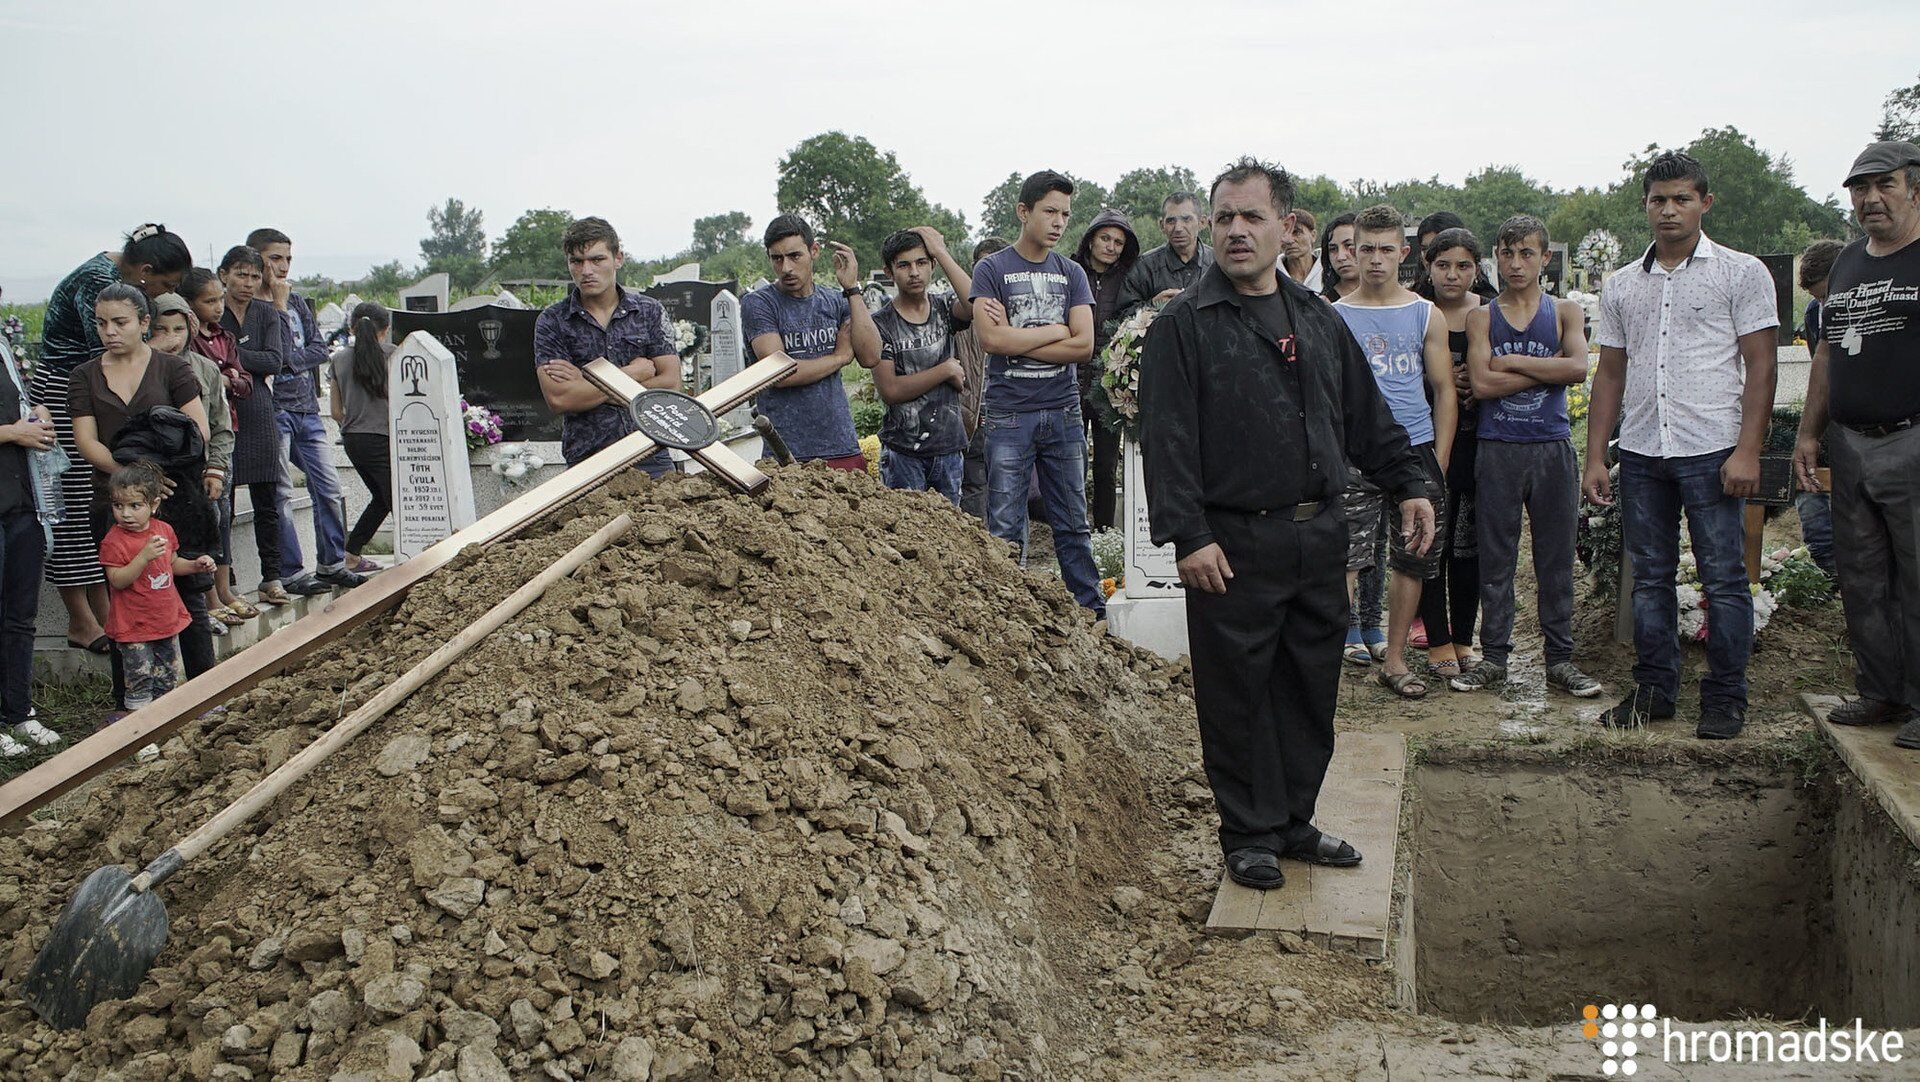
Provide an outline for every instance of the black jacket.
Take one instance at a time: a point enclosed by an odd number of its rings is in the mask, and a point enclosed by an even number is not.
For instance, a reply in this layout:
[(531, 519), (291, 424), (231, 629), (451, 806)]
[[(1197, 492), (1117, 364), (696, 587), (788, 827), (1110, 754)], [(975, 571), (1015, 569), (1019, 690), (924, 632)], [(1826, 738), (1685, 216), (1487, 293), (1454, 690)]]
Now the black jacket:
[[(1086, 271), (1094, 300), (1093, 308), (1096, 356), (1110, 342), (1120, 315), (1120, 300), (1123, 283), (1140, 255), (1141, 248), (1139, 240), (1126, 214), (1113, 208), (1104, 208), (1089, 224), (1082, 236), (1073, 259)], [(1092, 238), (1097, 230), (1110, 226), (1119, 228), (1126, 237), (1120, 258), (1104, 273), (1096, 271), (1090, 253)], [(1084, 371), (1092, 366), (1082, 366)]]
[(1208, 510), (1255, 512), (1336, 500), (1347, 483), (1349, 461), (1397, 501), (1426, 495), (1424, 469), (1380, 392), (1368, 362), (1345, 323), (1327, 302), (1279, 274), (1280, 299), (1288, 325), (1277, 339), (1258, 324), (1221, 268), (1211, 265), (1194, 286), (1171, 301), (1149, 330), (1143, 354), (1140, 407), (1145, 475), (1153, 542), (1173, 545), (1180, 558), (1213, 542)]
[(183, 412), (171, 406), (158, 406), (131, 416), (116, 435), (111, 450), (116, 461), (125, 464), (144, 459), (160, 467), (174, 485), (174, 492), (159, 505), (158, 516), (175, 530), (182, 555), (190, 558), (218, 551), (217, 521), (213, 505), (207, 498), (201, 483), (205, 467), (205, 442), (196, 423)]

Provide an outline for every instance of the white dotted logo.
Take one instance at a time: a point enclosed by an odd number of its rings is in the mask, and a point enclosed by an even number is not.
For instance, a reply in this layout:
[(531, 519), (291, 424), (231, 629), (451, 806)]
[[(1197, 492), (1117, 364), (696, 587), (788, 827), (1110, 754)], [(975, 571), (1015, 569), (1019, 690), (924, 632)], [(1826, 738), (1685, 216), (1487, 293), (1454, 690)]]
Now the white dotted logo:
[(1601, 1067), (1602, 1074), (1608, 1077), (1630, 1077), (1638, 1073), (1636, 1058), (1641, 1041), (1650, 1041), (1655, 1037), (1657, 1011), (1653, 1005), (1611, 1004), (1598, 1005), (1589, 1003), (1582, 1008), (1582, 1035), (1589, 1040), (1598, 1041), (1604, 1058)]

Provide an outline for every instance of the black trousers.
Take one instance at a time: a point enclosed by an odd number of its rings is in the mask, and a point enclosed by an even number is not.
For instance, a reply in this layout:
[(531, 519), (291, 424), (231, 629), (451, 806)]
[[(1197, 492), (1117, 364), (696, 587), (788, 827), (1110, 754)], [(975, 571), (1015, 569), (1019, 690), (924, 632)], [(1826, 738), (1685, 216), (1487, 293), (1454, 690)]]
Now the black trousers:
[(1280, 852), (1313, 839), (1313, 810), (1334, 748), (1334, 721), (1343, 641), (1349, 614), (1344, 579), (1348, 527), (1334, 500), (1316, 518), (1297, 523), (1288, 515), (1261, 516), (1211, 511), (1207, 520), (1235, 575), (1222, 595), (1187, 589), (1187, 620), (1203, 761), (1221, 818), (1219, 835), (1224, 852), (1254, 845)]
[(1117, 488), (1120, 464), (1119, 448), (1120, 436), (1118, 431), (1105, 425), (1091, 402), (1090, 396), (1083, 393), (1083, 413), (1089, 430), (1090, 460), (1091, 475), (1088, 500), (1093, 530), (1113, 529), (1116, 523), (1118, 497)]
[[(262, 583), (278, 580), (281, 556), (279, 508), (278, 504), (279, 486), (277, 481), (248, 484), (253, 517), (253, 531), (260, 562)], [(237, 594), (239, 587), (237, 581), (234, 587)]]
[(345, 433), (341, 439), (350, 462), (370, 492), (369, 502), (356, 521), (346, 539), (345, 550), (353, 555), (362, 555), (366, 546), (390, 513), (391, 471), (389, 438), (386, 434), (364, 433)]

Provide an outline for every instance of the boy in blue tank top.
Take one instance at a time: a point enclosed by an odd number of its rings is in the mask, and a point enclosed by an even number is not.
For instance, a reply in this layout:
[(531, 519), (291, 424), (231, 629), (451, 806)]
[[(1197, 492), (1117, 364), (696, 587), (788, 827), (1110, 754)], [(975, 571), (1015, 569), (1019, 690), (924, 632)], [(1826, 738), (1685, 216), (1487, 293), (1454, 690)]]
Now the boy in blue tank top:
[[(1424, 698), (1429, 689), (1425, 678), (1410, 671), (1404, 653), (1416, 609), (1430, 629), (1447, 627), (1443, 595), (1424, 596), (1423, 583), (1437, 575), (1446, 534), (1444, 476), (1457, 422), (1457, 404), (1445, 321), (1430, 304), (1399, 283), (1399, 267), (1409, 251), (1400, 212), (1384, 203), (1361, 212), (1354, 223), (1355, 254), (1361, 271), (1358, 288), (1334, 304), (1366, 356), (1380, 391), (1428, 473), (1427, 495), (1436, 508), (1436, 538), (1424, 552), (1414, 553), (1397, 531), (1390, 540), (1387, 651), (1376, 674), (1381, 684), (1406, 699)], [(1353, 594), (1359, 571), (1371, 565), (1371, 553), (1380, 523), (1372, 487), (1356, 475), (1341, 499), (1349, 517), (1349, 594)]]
[(1577, 302), (1545, 296), (1540, 278), (1548, 256), (1548, 232), (1543, 222), (1527, 214), (1507, 219), (1496, 236), (1495, 258), (1503, 289), (1493, 303), (1468, 314), (1468, 372), (1479, 407), (1476, 480), (1481, 586), (1483, 662), (1449, 681), (1456, 691), (1475, 691), (1499, 685), (1506, 679), (1515, 609), (1514, 587), (1523, 509), (1530, 524), (1548, 686), (1585, 699), (1602, 693), (1602, 684), (1573, 665), (1572, 623), (1579, 484), (1566, 401), (1566, 386), (1585, 381), (1588, 364), (1583, 310)]

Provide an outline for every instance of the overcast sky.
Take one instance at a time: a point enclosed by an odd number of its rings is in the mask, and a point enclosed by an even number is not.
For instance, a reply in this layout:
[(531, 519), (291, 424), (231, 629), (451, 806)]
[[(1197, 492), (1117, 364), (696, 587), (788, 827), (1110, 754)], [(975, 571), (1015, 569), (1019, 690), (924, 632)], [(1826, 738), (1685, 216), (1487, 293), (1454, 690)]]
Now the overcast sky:
[(609, 217), (634, 253), (656, 255), (684, 248), (695, 216), (741, 208), (762, 225), (773, 213), (777, 160), (804, 137), (837, 127), (892, 150), (930, 197), (978, 221), (982, 196), (1010, 172), (1055, 167), (1108, 184), (1132, 166), (1182, 163), (1207, 178), (1227, 159), (1252, 152), (1302, 173), (1386, 179), (1434, 175), (1455, 181), (1486, 163), (1514, 164), (1554, 187), (1611, 184), (1625, 159), (1650, 143), (1681, 145), (1706, 127), (1732, 124), (1794, 163), (1816, 197), (1832, 193), (1879, 118), (1882, 98), (1920, 69), (1920, 4), (1912, 0), (1405, 3), (1154, 2), (780, 3), (727, 0), (665, 4), (429, 2), (253, 4), (0, 1), (0, 103), (7, 135), (0, 215), (0, 280), (9, 301), (42, 298), (60, 276), (143, 220), (164, 220), (205, 260), (267, 223), (295, 238), (296, 272), (352, 277), (389, 258), (416, 264), (427, 209), (452, 194), (483, 210), (490, 239), (531, 206)]

